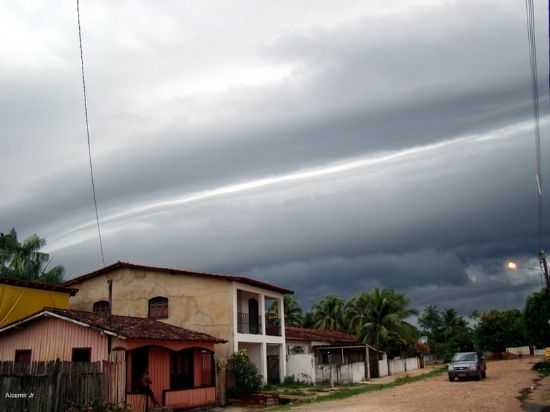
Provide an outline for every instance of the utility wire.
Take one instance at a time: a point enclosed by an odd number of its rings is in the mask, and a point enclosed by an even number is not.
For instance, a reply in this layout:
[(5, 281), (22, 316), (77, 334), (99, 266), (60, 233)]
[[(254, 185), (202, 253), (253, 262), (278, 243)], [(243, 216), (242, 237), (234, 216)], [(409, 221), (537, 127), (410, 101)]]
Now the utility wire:
[(90, 175), (92, 192), (98, 235), (99, 249), (102, 265), (105, 266), (105, 262), (102, 238), (101, 232), (95, 186), (93, 163), (92, 159), (88, 113), (87, 96), (85, 77), (84, 59), (83, 55), (82, 34), (80, 16), (80, 7), (79, 0), (76, 0), (76, 4), (78, 25), (79, 45), (80, 51), (81, 69), (83, 93), (83, 98), (85, 118), (88, 152)]
[(535, 24), (534, 13), (533, 0), (525, 0), (527, 20), (527, 27), (529, 46), (529, 51), (531, 78), (531, 87), (535, 127), (534, 132), (535, 136), (536, 158), (536, 172), (537, 194), (537, 217), (538, 243), (539, 251), (543, 249), (543, 189), (541, 161), (541, 146), (540, 123), (540, 108), (538, 82), (538, 70), (536, 48)]

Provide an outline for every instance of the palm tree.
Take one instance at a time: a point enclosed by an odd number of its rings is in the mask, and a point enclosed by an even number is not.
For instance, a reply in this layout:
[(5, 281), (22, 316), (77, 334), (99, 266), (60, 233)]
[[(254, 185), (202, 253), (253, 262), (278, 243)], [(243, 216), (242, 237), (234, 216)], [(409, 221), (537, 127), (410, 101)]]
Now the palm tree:
[(285, 325), (290, 326), (303, 326), (304, 316), (303, 311), (299, 304), (293, 295), (287, 294), (284, 297), (284, 305), (285, 321)]
[(39, 250), (46, 245), (46, 241), (35, 234), (32, 235), (20, 243), (14, 228), (7, 234), (0, 235), (0, 276), (26, 280), (35, 280), (53, 283), (59, 283), (63, 280), (64, 269), (61, 265), (48, 269), (50, 259), (50, 255)]
[(365, 322), (363, 325), (362, 336), (363, 341), (371, 344), (377, 347), (390, 341), (399, 342), (405, 341), (410, 334), (412, 325), (408, 324), (405, 319), (410, 316), (416, 314), (416, 311), (408, 308), (408, 299), (402, 294), (389, 289), (376, 289), (369, 293), (368, 304), (364, 318)]
[(343, 323), (344, 300), (335, 295), (330, 295), (323, 298), (312, 307), (314, 326), (315, 328), (331, 330), (338, 330), (342, 329)]
[(363, 341), (365, 337), (365, 330), (364, 326), (367, 322), (369, 317), (369, 311), (371, 299), (369, 293), (361, 293), (361, 294), (353, 298), (346, 302), (344, 310), (345, 314), (345, 319), (347, 327), (347, 332), (359, 338)]

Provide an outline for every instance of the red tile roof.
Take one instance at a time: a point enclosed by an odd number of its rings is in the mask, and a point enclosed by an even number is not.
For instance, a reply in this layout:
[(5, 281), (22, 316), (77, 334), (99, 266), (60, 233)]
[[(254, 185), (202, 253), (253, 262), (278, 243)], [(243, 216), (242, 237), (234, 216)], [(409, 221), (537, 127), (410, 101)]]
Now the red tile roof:
[(12, 286), (30, 288), (44, 290), (59, 292), (69, 294), (73, 297), (78, 291), (78, 289), (70, 288), (65, 285), (59, 284), (43, 283), (45, 282), (22, 280), (3, 277), (0, 277), (0, 284), (6, 284)]
[(284, 294), (291, 294), (295, 293), (291, 290), (260, 281), (239, 275), (221, 274), (216, 273), (200, 272), (183, 269), (176, 269), (143, 265), (119, 261), (118, 262), (95, 271), (76, 277), (65, 282), (63, 286), (71, 286), (79, 283), (85, 280), (89, 279), (120, 269), (130, 269), (142, 271), (160, 272), (175, 275), (183, 275), (230, 281), (234, 281)]
[(54, 308), (44, 308), (43, 310), (35, 314), (0, 328), (0, 332), (2, 332), (16, 326), (33, 320), (38, 318), (51, 316), (65, 318), (85, 324), (95, 328), (115, 334), (125, 338), (134, 339), (173, 340), (184, 341), (197, 341), (204, 342), (225, 343), (226, 341), (204, 333), (198, 332), (157, 321), (145, 318), (126, 316), (113, 315), (109, 317), (100, 315), (92, 312)]
[(287, 340), (314, 341), (337, 343), (358, 343), (358, 339), (356, 337), (340, 331), (317, 329), (312, 329), (286, 326), (285, 331)]

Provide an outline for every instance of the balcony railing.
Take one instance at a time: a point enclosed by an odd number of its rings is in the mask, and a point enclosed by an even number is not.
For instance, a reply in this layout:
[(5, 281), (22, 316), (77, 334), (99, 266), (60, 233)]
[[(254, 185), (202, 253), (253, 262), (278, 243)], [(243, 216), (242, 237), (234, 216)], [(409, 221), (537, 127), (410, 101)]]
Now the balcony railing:
[(259, 315), (255, 316), (250, 316), (249, 313), (242, 312), (238, 312), (238, 333), (253, 334), (262, 334), (262, 329), (261, 318)]
[(273, 336), (281, 336), (281, 323), (280, 319), (276, 318), (271, 318), (266, 319), (266, 335)]

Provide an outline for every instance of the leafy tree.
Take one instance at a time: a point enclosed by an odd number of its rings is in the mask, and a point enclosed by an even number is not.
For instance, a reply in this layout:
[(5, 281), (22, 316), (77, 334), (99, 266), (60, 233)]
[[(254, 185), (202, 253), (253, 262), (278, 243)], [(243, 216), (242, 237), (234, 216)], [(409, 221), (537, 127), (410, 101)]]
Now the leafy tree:
[(304, 321), (304, 314), (302, 309), (294, 296), (295, 295), (285, 294), (284, 299), (285, 325), (292, 326), (302, 326)]
[(231, 357), (228, 361), (228, 370), (233, 380), (233, 384), (229, 390), (229, 396), (234, 397), (240, 397), (248, 395), (257, 391), (260, 389), (262, 383), (262, 379), (255, 366), (250, 360), (246, 351), (241, 350), (241, 351), (233, 353)]
[(424, 310), (417, 320), (422, 329), (422, 331), (428, 338), (429, 345), (433, 353), (442, 358), (448, 360), (455, 353), (459, 351), (468, 351), (473, 350), (473, 338), (472, 331), (466, 320), (453, 309), (444, 309), (440, 310), (437, 306), (429, 305)]
[(520, 310), (515, 309), (513, 310), (491, 310), (480, 315), (479, 322), (475, 330), (478, 345), (481, 350), (496, 352), (504, 352), (506, 347), (515, 346), (521, 346), (526, 343), (524, 317)]
[(315, 328), (333, 330), (339, 330), (343, 329), (343, 318), (344, 300), (335, 295), (330, 295), (323, 298), (312, 307), (312, 316)]
[(313, 313), (311, 312), (306, 312), (304, 315), (303, 324), (301, 325), (305, 328), (313, 328), (315, 327), (315, 323)]
[(363, 342), (366, 338), (366, 331), (364, 327), (368, 321), (370, 312), (371, 297), (369, 293), (361, 293), (361, 294), (349, 300), (345, 305), (345, 318), (347, 326), (347, 331), (361, 339)]
[(409, 344), (415, 333), (415, 328), (404, 320), (412, 315), (416, 314), (416, 311), (408, 308), (409, 301), (404, 294), (398, 293), (390, 289), (380, 289), (376, 288), (369, 293), (368, 298), (364, 298), (364, 301), (368, 301), (363, 327), (361, 331), (362, 340), (376, 347), (387, 346), (392, 344), (398, 347)]
[(0, 235), (0, 276), (24, 280), (35, 280), (53, 283), (59, 283), (63, 280), (64, 268), (60, 266), (49, 268), (50, 258), (49, 254), (40, 251), (46, 244), (46, 240), (35, 234), (31, 235), (22, 242), (19, 241), (15, 229), (13, 229), (7, 234)]
[(527, 300), (524, 312), (524, 317), (527, 336), (531, 344), (541, 347), (550, 346), (550, 294), (544, 289), (530, 295)]

